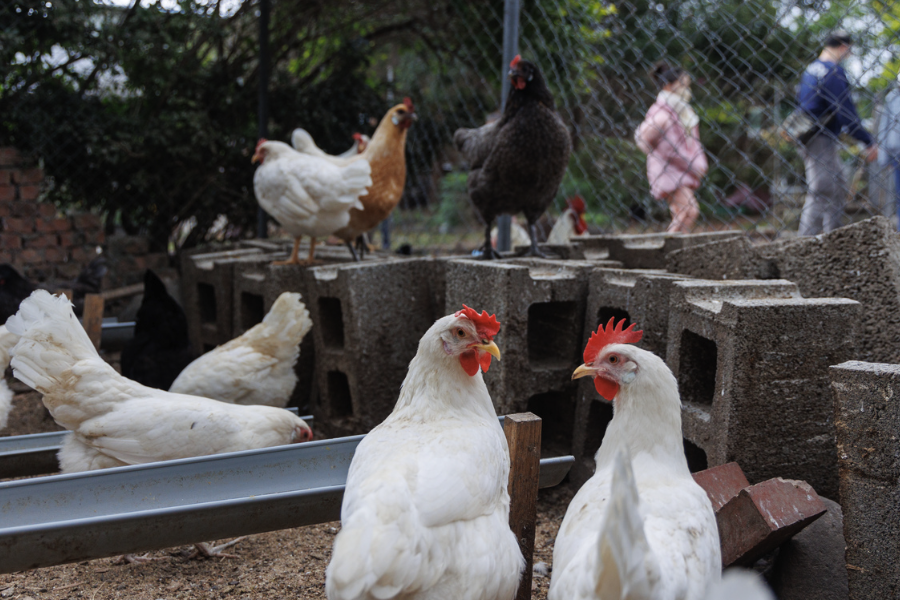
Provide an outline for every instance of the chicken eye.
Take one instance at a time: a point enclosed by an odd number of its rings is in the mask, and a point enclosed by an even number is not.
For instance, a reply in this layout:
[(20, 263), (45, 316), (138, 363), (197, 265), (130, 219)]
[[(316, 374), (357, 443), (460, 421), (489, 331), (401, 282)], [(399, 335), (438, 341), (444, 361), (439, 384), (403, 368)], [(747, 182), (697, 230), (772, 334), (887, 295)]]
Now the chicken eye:
[(458, 337), (462, 338), (465, 337), (465, 333), (463, 329), (461, 329), (461, 328), (457, 330), (457, 333)]
[(620, 361), (619, 360), (618, 356), (614, 355), (611, 355), (609, 358), (609, 362), (613, 364), (614, 364)]

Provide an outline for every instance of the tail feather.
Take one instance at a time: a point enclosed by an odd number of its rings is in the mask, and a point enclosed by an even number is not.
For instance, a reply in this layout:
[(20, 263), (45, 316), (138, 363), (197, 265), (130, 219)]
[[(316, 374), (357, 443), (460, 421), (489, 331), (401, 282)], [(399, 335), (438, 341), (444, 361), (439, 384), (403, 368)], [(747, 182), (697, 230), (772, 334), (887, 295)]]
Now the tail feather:
[(11, 333), (17, 335), (19, 339), (12, 351), (13, 357), (11, 362), (16, 378), (33, 388), (44, 393), (61, 383), (67, 377), (63, 374), (79, 361), (89, 359), (100, 359), (85, 331), (74, 315), (71, 302), (63, 296), (57, 297), (44, 290), (37, 290), (21, 303), (19, 311), (7, 321), (6, 328)]
[(345, 204), (351, 204), (353, 208), (362, 210), (363, 206), (358, 197), (368, 194), (368, 189), (373, 183), (371, 176), (371, 167), (368, 161), (364, 159), (359, 159), (341, 168), (345, 193), (338, 199)]
[(269, 353), (280, 360), (286, 360), (298, 352), (298, 347), (313, 325), (308, 311), (299, 293), (284, 292), (276, 300), (268, 314), (264, 318), (262, 323), (249, 330), (245, 335), (252, 339), (255, 346), (264, 344)]
[(603, 526), (598, 537), (598, 554), (596, 586), (595, 591), (598, 598), (650, 598), (658, 583), (660, 575), (657, 560), (650, 547), (645, 534), (643, 520), (638, 509), (639, 496), (632, 469), (630, 456), (621, 450), (616, 456), (611, 485), (611, 495)]

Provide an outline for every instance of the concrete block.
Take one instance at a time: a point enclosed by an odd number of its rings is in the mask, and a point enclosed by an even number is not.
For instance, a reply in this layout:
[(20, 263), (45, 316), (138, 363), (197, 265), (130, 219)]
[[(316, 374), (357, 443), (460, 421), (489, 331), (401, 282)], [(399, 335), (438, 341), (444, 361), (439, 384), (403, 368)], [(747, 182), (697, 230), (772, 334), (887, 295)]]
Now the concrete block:
[[(720, 240), (744, 236), (741, 231), (723, 231), (691, 234), (669, 233), (598, 235), (582, 236), (576, 243), (582, 248), (586, 258), (590, 255), (599, 258), (605, 258), (622, 262), (625, 268), (634, 269), (666, 269), (666, 256), (671, 252), (688, 247)], [(605, 249), (606, 255), (602, 254)]]
[(827, 509), (812, 487), (803, 481), (788, 480), (776, 478), (745, 488), (716, 512), (716, 517), (722, 549), (722, 567), (737, 565), (748, 567), (765, 554), (775, 549), (825, 513)]
[(737, 461), (752, 482), (781, 476), (808, 481), (826, 497), (837, 497), (837, 470), (828, 367), (850, 358), (860, 305), (852, 300), (828, 298), (803, 299), (794, 283), (782, 280), (756, 281), (722, 281), (691, 280), (675, 282), (670, 293), (667, 363), (677, 378), (683, 406), (682, 425), (692, 471)]
[(492, 364), (485, 380), (498, 413), (534, 412), (543, 419), (542, 446), (547, 453), (569, 453), (575, 412), (575, 399), (578, 382), (571, 381), (571, 373), (581, 363), (582, 341), (589, 275), (594, 265), (588, 261), (533, 259), (520, 258), (500, 261), (450, 260), (446, 267), (446, 306), (448, 313), (464, 304), (496, 315), (501, 324), (500, 334), (494, 339), (502, 351), (502, 360)]
[(669, 253), (666, 257), (666, 268), (668, 272), (712, 280), (729, 279), (779, 279), (778, 268), (774, 261), (762, 257), (747, 237), (742, 236), (688, 247)]
[(693, 478), (707, 493), (712, 504), (714, 512), (718, 512), (724, 505), (737, 496), (745, 488), (749, 487), (749, 482), (739, 465), (734, 462), (693, 473)]
[(393, 408), (410, 362), (416, 353), (421, 337), (440, 315), (435, 309), (432, 277), (435, 261), (429, 258), (414, 258), (370, 261), (312, 268), (307, 271), (305, 300), (314, 323), (312, 331), (315, 349), (318, 396), (312, 408), (318, 423), (327, 424), (329, 436), (366, 432), (382, 421)]
[(846, 565), (851, 599), (894, 598), (900, 591), (900, 485), (900, 445), (898, 441), (900, 417), (900, 365), (876, 364), (851, 361), (832, 367), (831, 372), (834, 395), (835, 424), (840, 482), (840, 502), (843, 509), (843, 529), (846, 542)]
[(848, 600), (849, 594), (847, 570), (845, 566), (845, 547), (842, 510), (839, 504), (825, 498), (819, 498), (828, 510), (825, 514), (781, 546), (775, 561), (770, 583), (779, 600)]

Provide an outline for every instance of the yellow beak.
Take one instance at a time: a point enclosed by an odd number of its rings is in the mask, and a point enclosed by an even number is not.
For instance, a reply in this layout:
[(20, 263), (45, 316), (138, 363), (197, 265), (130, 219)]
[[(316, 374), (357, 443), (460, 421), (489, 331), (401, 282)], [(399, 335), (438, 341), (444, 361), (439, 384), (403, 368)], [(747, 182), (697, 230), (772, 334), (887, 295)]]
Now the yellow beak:
[(251, 159), (251, 163), (255, 163), (259, 161), (260, 160), (258, 154), (254, 154)]
[(573, 373), (571, 379), (573, 380), (588, 376), (593, 376), (595, 373), (593, 369), (585, 364), (581, 364)]
[(499, 349), (497, 345), (492, 341), (487, 344), (478, 344), (471, 347), (484, 351), (488, 353), (493, 356), (498, 360), (502, 359), (501, 358), (501, 354)]

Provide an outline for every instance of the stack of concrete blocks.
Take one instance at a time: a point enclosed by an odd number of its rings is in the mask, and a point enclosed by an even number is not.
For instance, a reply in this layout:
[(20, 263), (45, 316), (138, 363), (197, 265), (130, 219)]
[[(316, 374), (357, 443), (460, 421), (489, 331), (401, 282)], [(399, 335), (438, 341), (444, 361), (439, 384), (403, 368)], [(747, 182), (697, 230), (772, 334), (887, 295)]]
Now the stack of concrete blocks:
[(410, 362), (416, 354), (421, 337), (441, 314), (435, 305), (434, 278), (435, 261), (429, 258), (371, 261), (313, 268), (306, 271), (306, 303), (314, 323), (312, 332), (315, 348), (318, 397), (312, 408), (319, 427), (326, 427), (326, 436), (365, 433), (377, 425), (393, 410)]
[(843, 526), (846, 543), (846, 564), (851, 600), (894, 598), (900, 593), (900, 481), (900, 383), (900, 365), (851, 361), (832, 367), (835, 423), (840, 484), (840, 503), (843, 509)]
[[(669, 295), (674, 283), (688, 278), (658, 270), (596, 268), (590, 274), (586, 313), (581, 343), (582, 350), (599, 324), (605, 325), (613, 316), (617, 323), (623, 318), (627, 320), (626, 324), (635, 323), (644, 334), (638, 346), (652, 352), (665, 360), (668, 341)], [(601, 443), (606, 427), (612, 417), (612, 404), (597, 393), (591, 378), (584, 378), (579, 382), (571, 450), (576, 460), (569, 477), (578, 485), (586, 480), (595, 472), (594, 456)]]
[(580, 249), (583, 257), (588, 260), (611, 260), (620, 261), (627, 269), (666, 269), (667, 254), (682, 249), (711, 242), (742, 237), (744, 233), (737, 231), (722, 231), (693, 234), (669, 233), (636, 234), (632, 235), (594, 235), (580, 237), (572, 244)]
[(879, 216), (819, 236), (798, 238), (753, 247), (745, 237), (697, 246), (671, 253), (668, 257), (668, 271), (710, 279), (782, 278), (795, 282), (805, 297), (846, 297), (862, 303), (855, 358), (872, 362), (900, 363), (900, 281), (900, 239), (889, 220)]
[(500, 261), (450, 260), (446, 266), (446, 312), (457, 310), (465, 304), (477, 310), (495, 314), (502, 326), (495, 340), (501, 350), (502, 361), (493, 361), (485, 380), (498, 414), (531, 411), (543, 418), (542, 448), (549, 453), (569, 453), (575, 414), (575, 393), (579, 382), (570, 381), (572, 372), (581, 363), (582, 339), (590, 273), (595, 265), (586, 261), (561, 261), (523, 258)]
[(684, 437), (700, 451), (691, 470), (737, 461), (752, 482), (779, 477), (808, 481), (824, 497), (837, 497), (837, 472), (828, 367), (851, 358), (857, 320), (862, 310), (858, 302), (840, 298), (802, 298), (796, 285), (786, 280), (726, 281), (691, 280), (675, 282), (670, 292), (667, 362), (677, 379), (683, 405), (682, 417)]

